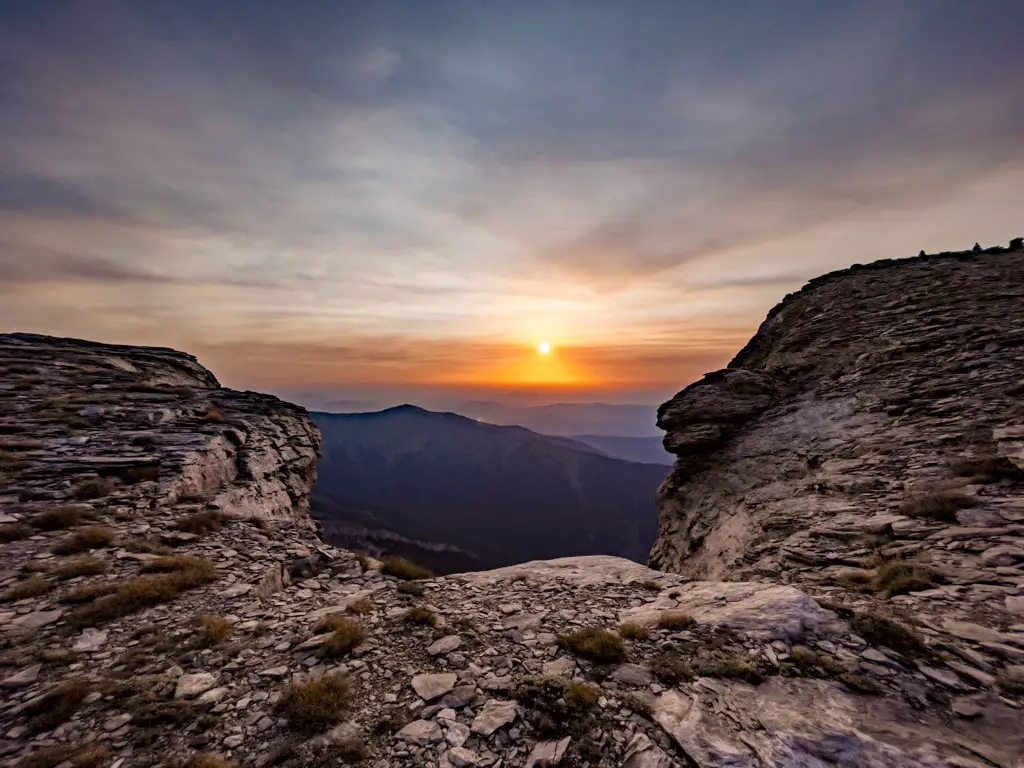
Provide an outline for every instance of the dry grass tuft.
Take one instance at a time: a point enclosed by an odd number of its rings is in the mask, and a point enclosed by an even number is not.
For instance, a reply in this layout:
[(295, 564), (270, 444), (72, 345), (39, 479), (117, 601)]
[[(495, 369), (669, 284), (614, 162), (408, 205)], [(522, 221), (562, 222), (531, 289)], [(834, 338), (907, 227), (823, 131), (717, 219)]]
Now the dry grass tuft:
[(233, 768), (230, 763), (218, 756), (210, 754), (197, 754), (191, 758), (187, 765), (190, 768)]
[(414, 606), (407, 611), (403, 617), (406, 622), (432, 626), (436, 626), (437, 622), (437, 617), (433, 612), (426, 608), (419, 606)]
[(84, 481), (75, 488), (74, 493), (75, 498), (79, 500), (88, 500), (100, 498), (107, 496), (113, 493), (116, 487), (114, 483), (108, 478), (98, 478)]
[(140, 572), (145, 573), (167, 573), (178, 572), (196, 568), (203, 568), (210, 565), (207, 561), (197, 557), (188, 556), (170, 555), (172, 556), (163, 556), (144, 563), (140, 567)]
[(644, 640), (648, 638), (650, 634), (648, 628), (640, 624), (628, 622), (619, 625), (619, 632), (622, 637), (632, 640)]
[(77, 530), (74, 534), (54, 545), (52, 552), (58, 555), (69, 555), (112, 546), (117, 538), (116, 531), (106, 526), (89, 526)]
[(121, 542), (121, 545), (127, 552), (160, 555), (170, 555), (173, 551), (171, 548), (148, 539), (142, 538), (131, 538)]
[(664, 684), (671, 687), (690, 679), (694, 676), (693, 669), (678, 653), (671, 651), (664, 651), (655, 657), (650, 664), (649, 668), (656, 678)]
[(586, 628), (558, 637), (558, 645), (579, 657), (590, 660), (599, 664), (609, 664), (621, 662), (625, 659), (626, 655), (625, 647), (622, 640), (618, 635), (599, 628)]
[(402, 557), (388, 557), (383, 560), (379, 571), (383, 574), (406, 580), (418, 580), (429, 579), (434, 576), (429, 570)]
[(373, 604), (368, 598), (363, 598), (348, 605), (346, 609), (347, 612), (358, 615), (366, 615), (373, 611)]
[(133, 446), (144, 448), (154, 448), (159, 442), (155, 434), (149, 433), (141, 433), (132, 437), (129, 443)]
[(60, 598), (60, 602), (72, 604), (90, 603), (100, 598), (113, 593), (117, 588), (116, 583), (110, 581), (101, 583), (85, 584), (70, 591)]
[(359, 622), (343, 617), (334, 623), (332, 634), (321, 648), (321, 655), (327, 658), (336, 658), (347, 655), (365, 639), (366, 634)]
[(998, 678), (997, 683), (1000, 689), (1006, 694), (1016, 696), (1024, 696), (1024, 672), (1019, 667), (1015, 669), (1008, 669)]
[(204, 614), (194, 618), (192, 623), (197, 629), (197, 639), (202, 647), (211, 647), (221, 643), (232, 633), (232, 623), (223, 617), (209, 614)]
[(553, 677), (527, 677), (519, 678), (513, 691), (514, 698), (523, 706), (539, 714), (536, 722), (538, 733), (545, 738), (560, 737), (570, 733), (581, 736), (588, 731), (593, 723), (591, 713), (600, 697), (600, 690), (590, 685)]
[(198, 421), (208, 423), (225, 423), (227, 420), (223, 413), (218, 408), (210, 406), (196, 415)]
[(10, 523), (0, 525), (0, 543), (10, 543), (27, 538), (33, 534), (33, 529), (27, 525), (19, 522), (20, 523)]
[(398, 583), (396, 589), (399, 594), (402, 594), (419, 597), (424, 595), (426, 590), (422, 585), (412, 582), (404, 581)]
[(49, 731), (66, 722), (77, 712), (90, 692), (90, 685), (83, 678), (69, 678), (52, 688), (40, 698), (27, 704), (22, 713), (29, 718), (28, 727), (30, 733), (35, 734)]
[(64, 529), (77, 525), (82, 521), (84, 517), (80, 508), (72, 506), (57, 506), (48, 509), (34, 516), (30, 521), (36, 529), (48, 531)]
[(52, 573), (58, 580), (66, 580), (82, 576), (102, 575), (110, 569), (108, 563), (101, 558), (86, 556), (67, 561), (60, 564)]
[(218, 530), (223, 524), (227, 520), (227, 516), (218, 511), (213, 510), (211, 511), (199, 512), (187, 516), (177, 522), (176, 528), (181, 531), (191, 533), (198, 535)]
[(213, 564), (199, 558), (168, 558), (176, 561), (177, 568), (168, 572), (161, 572), (153, 576), (140, 576), (117, 583), (115, 591), (97, 599), (92, 603), (77, 609), (72, 615), (72, 622), (79, 626), (91, 625), (128, 615), (142, 609), (172, 600), (183, 592), (208, 583), (216, 579), (218, 575)]
[(971, 484), (990, 484), (999, 482), (1003, 480), (1019, 480), (1024, 479), (1024, 472), (1007, 459), (996, 455), (989, 455), (970, 459), (960, 458), (951, 462), (950, 467), (953, 474), (959, 477), (964, 478)]
[(57, 768), (57, 766), (66, 766), (70, 768), (101, 768), (109, 763), (108, 751), (105, 747), (93, 744), (76, 747), (70, 746), (52, 746), (40, 748), (17, 764), (17, 768)]
[(854, 632), (873, 645), (884, 645), (900, 653), (910, 656), (930, 656), (930, 651), (921, 638), (911, 630), (901, 624), (874, 613), (852, 613), (848, 620)]
[(650, 591), (659, 592), (663, 589), (663, 585), (659, 582), (651, 580), (643, 582), (643, 587)]
[(938, 582), (936, 572), (924, 563), (911, 560), (895, 560), (880, 564), (871, 583), (871, 588), (875, 591), (884, 593), (888, 596), (892, 596), (927, 590), (935, 587)]
[(55, 585), (39, 574), (36, 574), (11, 586), (0, 595), (0, 601), (5, 602), (15, 601), (40, 596), (47, 593), (53, 589)]
[(906, 500), (900, 508), (902, 514), (913, 517), (924, 517), (944, 522), (957, 523), (956, 512), (961, 509), (972, 507), (976, 503), (969, 497), (960, 493), (941, 491), (920, 496)]
[(338, 722), (351, 703), (352, 693), (351, 685), (345, 676), (336, 673), (286, 687), (277, 707), (285, 714), (294, 729), (307, 734), (318, 733)]
[(676, 630), (688, 629), (696, 625), (696, 621), (689, 614), (668, 612), (660, 614), (657, 625), (659, 629)]

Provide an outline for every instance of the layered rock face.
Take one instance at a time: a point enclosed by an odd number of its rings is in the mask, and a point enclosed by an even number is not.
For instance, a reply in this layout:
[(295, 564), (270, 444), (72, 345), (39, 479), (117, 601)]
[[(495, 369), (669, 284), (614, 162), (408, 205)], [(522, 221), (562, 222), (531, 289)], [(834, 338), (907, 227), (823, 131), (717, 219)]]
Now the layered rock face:
[(315, 480), (320, 437), (306, 411), (270, 396), (221, 388), (215, 376), (189, 355), (169, 349), (119, 346), (22, 334), (0, 335), (0, 370), (4, 374), (0, 431), (10, 444), (22, 442), (19, 459), (31, 459), (15, 485), (7, 488), (0, 502), (28, 499), (39, 501), (63, 498), (71, 485), (100, 477), (120, 482), (119, 492), (153, 504), (171, 504), (199, 497), (209, 506), (230, 514), (269, 519), (290, 518), (308, 526), (308, 494)]
[(894, 623), (871, 607), (812, 599), (806, 590), (766, 580), (701, 582), (612, 557), (585, 557), (525, 563), (493, 571), (433, 578), (402, 563), (382, 563), (320, 542), (304, 510), (319, 440), (303, 410), (270, 397), (224, 390), (194, 359), (180, 353), (18, 335), (0, 337), (0, 759), (11, 766), (203, 768), (336, 765), (525, 768), (560, 765), (611, 768), (898, 766), (902, 768), (1017, 766), (1024, 752), (1020, 723), (1024, 678), (1007, 659), (1024, 653), (1019, 628), (957, 621), (957, 644), (928, 625)]

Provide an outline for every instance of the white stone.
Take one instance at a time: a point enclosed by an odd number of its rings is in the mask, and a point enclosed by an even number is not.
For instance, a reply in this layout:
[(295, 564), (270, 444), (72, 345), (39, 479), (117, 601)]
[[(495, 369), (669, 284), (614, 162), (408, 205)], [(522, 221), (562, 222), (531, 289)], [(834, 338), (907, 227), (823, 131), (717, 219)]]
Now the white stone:
[(75, 640), (72, 647), (74, 651), (83, 652), (89, 652), (101, 649), (106, 643), (108, 636), (108, 630), (99, 630), (92, 628), (86, 628)]
[(207, 691), (215, 687), (217, 683), (217, 677), (210, 673), (202, 673), (186, 674), (181, 676), (178, 680), (174, 696), (177, 699), (189, 699), (194, 698)]

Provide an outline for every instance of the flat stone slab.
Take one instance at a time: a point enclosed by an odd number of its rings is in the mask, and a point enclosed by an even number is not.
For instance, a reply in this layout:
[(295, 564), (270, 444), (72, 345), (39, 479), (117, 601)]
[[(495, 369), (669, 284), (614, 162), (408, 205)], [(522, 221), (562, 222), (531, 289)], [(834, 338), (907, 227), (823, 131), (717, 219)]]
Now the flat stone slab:
[(424, 746), (436, 743), (443, 739), (443, 734), (441, 728), (436, 722), (425, 720), (418, 720), (410, 723), (404, 727), (395, 735), (398, 740), (422, 746)]
[(813, 599), (793, 587), (753, 582), (692, 582), (663, 590), (653, 602), (622, 611), (619, 617), (620, 623), (636, 623), (650, 627), (655, 626), (663, 613), (682, 613), (691, 616), (698, 625), (729, 628), (760, 639), (777, 639), (795, 642), (825, 619), (825, 613)]
[(456, 673), (441, 673), (437, 674), (421, 674), (414, 677), (411, 682), (413, 688), (419, 696), (426, 701), (430, 701), (446, 694), (454, 688), (458, 678)]
[(512, 723), (517, 717), (516, 703), (511, 701), (488, 700), (471, 724), (471, 732), (485, 736), (489, 736), (502, 726)]

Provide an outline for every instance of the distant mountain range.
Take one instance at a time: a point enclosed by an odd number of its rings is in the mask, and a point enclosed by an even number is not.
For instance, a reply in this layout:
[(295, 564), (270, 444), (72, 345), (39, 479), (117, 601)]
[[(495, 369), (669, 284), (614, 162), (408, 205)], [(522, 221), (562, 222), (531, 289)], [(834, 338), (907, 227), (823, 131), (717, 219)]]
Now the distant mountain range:
[(312, 496), (312, 512), (323, 524), (327, 539), (339, 545), (409, 556), (439, 572), (487, 568), (535, 559), (587, 554), (611, 554), (645, 562), (658, 528), (654, 494), (667, 473), (664, 465), (630, 462), (604, 455), (604, 448), (565, 437), (543, 435), (518, 426), (497, 426), (450, 413), (438, 413), (407, 405), (370, 413), (348, 414), (312, 413), (323, 438), (318, 480)]
[(518, 425), (542, 434), (559, 436), (594, 435), (660, 439), (661, 433), (656, 426), (656, 407), (647, 405), (627, 405), (600, 403), (556, 403), (547, 405), (526, 407), (486, 401), (471, 401), (461, 405), (458, 410), (465, 416), (494, 424)]

